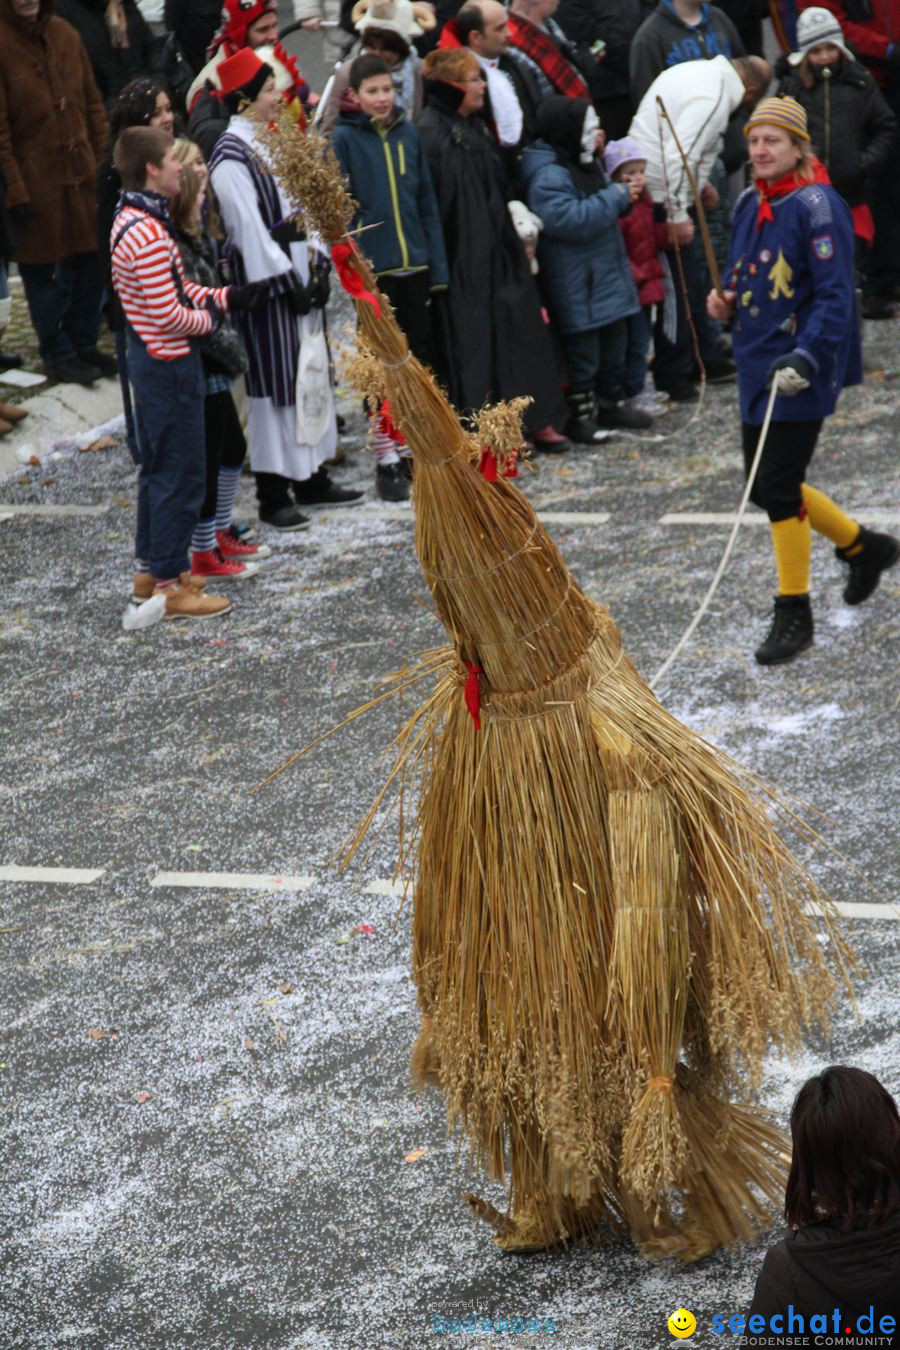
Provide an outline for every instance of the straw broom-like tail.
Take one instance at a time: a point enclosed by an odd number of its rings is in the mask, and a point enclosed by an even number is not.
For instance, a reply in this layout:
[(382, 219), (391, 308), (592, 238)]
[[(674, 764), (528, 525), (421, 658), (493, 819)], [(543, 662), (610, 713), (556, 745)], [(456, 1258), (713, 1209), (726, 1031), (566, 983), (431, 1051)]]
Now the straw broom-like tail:
[[(337, 174), (315, 141), (286, 124), (270, 141), (272, 168), (329, 247), (343, 285), (356, 296), (366, 392), (385, 398), (415, 457), (416, 550), (452, 647), (433, 695), (400, 735), (394, 783), (416, 762), (424, 771), (413, 832), (416, 871), (413, 968), (424, 1024), (414, 1057), (419, 1077), (441, 1084), (451, 1122), (467, 1136), (472, 1162), (509, 1185), (509, 1215), (473, 1200), (506, 1249), (520, 1250), (586, 1234), (601, 1220), (627, 1225), (648, 1251), (671, 1250), (688, 1257), (751, 1232), (784, 1181), (779, 1137), (754, 1109), (730, 1101), (744, 1076), (755, 1082), (767, 1048), (796, 1049), (807, 1024), (823, 1021), (840, 978), (847, 982), (848, 954), (823, 900), (770, 824), (765, 788), (665, 712), (628, 659), (609, 615), (581, 592), (523, 494), (502, 477), (489, 484), (477, 469), (484, 437), (465, 432), (429, 372), (414, 359), (360, 252), (348, 242), (349, 204)], [(827, 960), (806, 909), (816, 900), (831, 947)], [(491, 435), (495, 453), (506, 449), (498, 422)]]

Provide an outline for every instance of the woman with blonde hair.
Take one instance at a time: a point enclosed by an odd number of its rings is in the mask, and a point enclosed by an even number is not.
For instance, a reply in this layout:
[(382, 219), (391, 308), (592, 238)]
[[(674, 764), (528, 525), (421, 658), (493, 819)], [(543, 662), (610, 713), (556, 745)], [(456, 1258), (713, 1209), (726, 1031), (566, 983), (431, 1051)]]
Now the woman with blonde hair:
[(850, 573), (842, 598), (850, 605), (860, 604), (875, 591), (882, 571), (896, 562), (900, 549), (897, 539), (865, 529), (804, 479), (824, 420), (834, 411), (841, 389), (862, 381), (861, 347), (854, 279), (854, 242), (850, 212), (812, 152), (805, 110), (792, 98), (770, 98), (760, 102), (744, 127), (756, 181), (736, 203), (724, 300), (713, 290), (706, 301), (710, 317), (732, 323), (733, 350), (738, 372), (743, 451), (747, 472), (754, 459), (773, 381), (777, 381), (777, 395), (750, 499), (768, 513), (779, 584), (771, 630), (754, 655), (763, 666), (788, 662), (813, 643), (813, 621), (809, 594), (812, 529), (831, 540)]
[[(252, 541), (241, 539), (232, 522), (232, 511), (246, 453), (246, 443), (232, 395), (233, 380), (246, 368), (246, 357), (239, 337), (224, 314), (215, 330), (199, 344), (205, 383), (204, 416), (206, 460), (206, 486), (199, 519), (191, 540), (191, 577), (246, 578), (256, 572), (256, 562), (272, 551)], [(215, 207), (208, 199), (208, 172), (200, 147), (187, 139), (177, 139), (172, 150), (183, 166), (178, 192), (169, 205), (173, 232), (187, 277), (203, 285), (216, 286), (224, 284), (220, 245), (224, 235)]]

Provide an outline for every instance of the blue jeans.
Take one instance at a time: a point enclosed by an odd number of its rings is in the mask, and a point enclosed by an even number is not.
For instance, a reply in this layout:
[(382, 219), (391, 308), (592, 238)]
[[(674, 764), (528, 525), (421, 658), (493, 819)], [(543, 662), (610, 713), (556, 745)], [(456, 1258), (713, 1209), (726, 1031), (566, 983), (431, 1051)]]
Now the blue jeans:
[(631, 398), (643, 391), (648, 365), (647, 357), (652, 331), (651, 313), (653, 306), (644, 306), (635, 314), (627, 318), (627, 343), (625, 363), (624, 390), (626, 397)]
[(41, 264), (18, 264), (33, 326), (38, 338), (41, 357), (45, 365), (52, 367), (74, 359), (78, 354), (96, 348), (99, 333), (102, 284), (96, 252), (74, 254), (55, 263)]
[(570, 394), (593, 392), (604, 398), (615, 400), (623, 398), (626, 373), (626, 355), (628, 343), (628, 320), (624, 318), (599, 328), (560, 336), (567, 369)]
[(130, 330), (127, 338), (128, 368), (134, 395), (134, 410), (140, 464), (139, 468), (135, 554), (158, 581), (172, 580), (188, 569), (190, 540), (199, 518), (205, 487), (204, 400), (205, 388), (201, 359), (197, 351), (171, 361), (154, 360), (138, 337)]

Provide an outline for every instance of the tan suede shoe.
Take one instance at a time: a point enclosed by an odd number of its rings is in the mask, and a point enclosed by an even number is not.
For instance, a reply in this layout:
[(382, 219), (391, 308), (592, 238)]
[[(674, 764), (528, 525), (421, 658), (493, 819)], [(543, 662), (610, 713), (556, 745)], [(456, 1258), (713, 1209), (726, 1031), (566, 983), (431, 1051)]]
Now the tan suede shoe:
[(180, 580), (177, 584), (164, 588), (160, 588), (156, 593), (165, 594), (165, 617), (199, 619), (223, 615), (231, 609), (231, 602), (227, 597), (207, 594), (199, 587), (190, 581)]

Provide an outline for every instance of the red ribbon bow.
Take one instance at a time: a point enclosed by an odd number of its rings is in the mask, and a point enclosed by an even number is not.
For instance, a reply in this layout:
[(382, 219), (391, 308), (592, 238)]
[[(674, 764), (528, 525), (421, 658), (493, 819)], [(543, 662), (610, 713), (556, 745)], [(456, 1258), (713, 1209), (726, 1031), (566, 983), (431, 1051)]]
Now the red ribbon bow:
[(332, 245), (331, 254), (336, 273), (344, 290), (356, 299), (365, 300), (373, 306), (377, 317), (381, 318), (381, 306), (376, 296), (366, 288), (362, 278), (355, 267), (351, 266), (351, 259), (360, 253), (355, 243), (339, 243)]
[(476, 730), (480, 730), (480, 692), (479, 677), (483, 672), (480, 666), (467, 660), (465, 663), (469, 672), (465, 686), (464, 695), (466, 704)]

